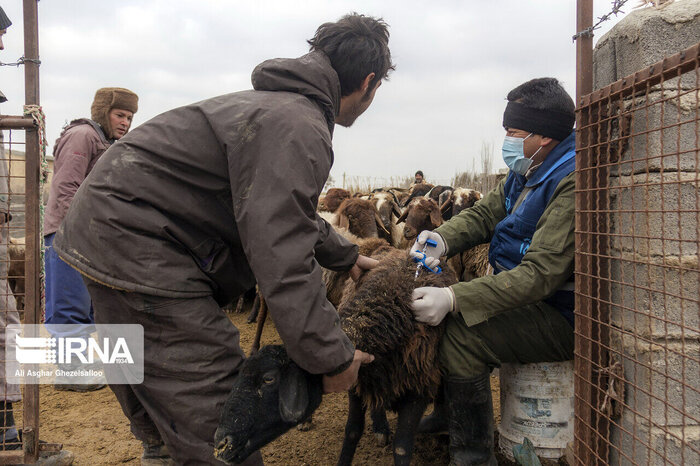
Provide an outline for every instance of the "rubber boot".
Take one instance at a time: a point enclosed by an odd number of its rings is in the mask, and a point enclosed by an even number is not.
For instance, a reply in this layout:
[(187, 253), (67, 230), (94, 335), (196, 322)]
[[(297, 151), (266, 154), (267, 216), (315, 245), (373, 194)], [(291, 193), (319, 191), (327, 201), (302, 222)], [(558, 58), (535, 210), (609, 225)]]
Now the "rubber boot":
[(433, 404), (433, 410), (431, 414), (422, 418), (418, 426), (417, 431), (418, 433), (429, 434), (448, 433), (448, 413), (447, 406), (445, 402), (445, 386), (444, 381)]
[(451, 377), (446, 380), (446, 402), (449, 414), (449, 426), (451, 466), (464, 466), (481, 465), (496, 466), (497, 462), (494, 453), (494, 426), (493, 409), (489, 373), (484, 374), (470, 379)]
[(175, 465), (174, 461), (171, 457), (167, 448), (162, 442), (158, 444), (149, 444), (143, 441), (143, 453), (141, 459), (141, 466), (170, 465)]

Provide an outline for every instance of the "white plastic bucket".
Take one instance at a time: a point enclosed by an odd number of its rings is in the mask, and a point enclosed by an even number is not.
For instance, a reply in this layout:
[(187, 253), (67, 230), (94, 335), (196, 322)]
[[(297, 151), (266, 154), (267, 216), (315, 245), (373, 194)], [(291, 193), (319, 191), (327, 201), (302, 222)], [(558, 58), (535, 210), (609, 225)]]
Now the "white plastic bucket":
[(574, 390), (573, 361), (526, 364), (503, 364), (500, 369), (501, 422), (498, 428), (499, 434), (499, 450), (510, 459), (513, 459), (512, 446), (522, 443), (525, 437), (529, 438), (534, 445), (536, 454), (542, 458), (557, 459), (564, 455), (567, 444), (573, 440), (574, 428)]

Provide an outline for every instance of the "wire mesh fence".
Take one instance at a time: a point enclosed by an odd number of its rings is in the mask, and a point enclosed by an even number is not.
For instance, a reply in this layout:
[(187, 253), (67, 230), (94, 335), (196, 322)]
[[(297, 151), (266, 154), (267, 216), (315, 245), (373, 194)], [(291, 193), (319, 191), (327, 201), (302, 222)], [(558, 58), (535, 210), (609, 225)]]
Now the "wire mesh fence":
[(24, 142), (16, 142), (16, 131), (8, 130), (4, 139), (0, 134), (0, 362), (0, 415), (3, 421), (0, 426), (0, 462), (21, 462), (24, 458), (23, 446), (18, 433), (23, 430), (23, 398), (19, 385), (8, 382), (5, 372), (6, 354), (5, 327), (12, 324), (20, 324), (23, 320), (25, 289), (25, 251), (24, 247), (25, 229), (25, 206), (24, 183), (25, 175)]
[(577, 464), (700, 464), (700, 268), (697, 260), (700, 241), (700, 43), (585, 97), (577, 111), (577, 156), (575, 412), (575, 456)]

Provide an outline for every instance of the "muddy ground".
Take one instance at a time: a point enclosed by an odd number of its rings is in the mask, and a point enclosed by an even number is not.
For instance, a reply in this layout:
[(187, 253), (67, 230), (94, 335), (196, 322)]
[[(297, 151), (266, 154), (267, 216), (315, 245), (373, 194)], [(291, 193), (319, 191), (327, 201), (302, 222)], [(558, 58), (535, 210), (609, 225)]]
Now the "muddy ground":
[[(54, 390), (52, 386), (41, 386), (40, 391), (40, 438), (45, 441), (60, 443), (75, 454), (75, 465), (95, 465), (140, 464), (141, 446), (130, 433), (128, 423), (111, 391), (107, 389), (89, 393), (59, 392)], [(266, 465), (335, 465), (342, 443), (347, 405), (347, 394), (332, 394), (325, 396), (322, 404), (314, 415), (314, 427), (308, 432), (292, 430), (262, 450)], [(416, 440), (413, 464), (422, 465), (448, 464), (447, 437), (419, 435)], [(370, 431), (371, 424), (368, 418), (365, 436), (361, 440), (356, 453), (354, 465), (393, 465), (391, 447), (379, 447)], [(228, 314), (241, 331), (241, 343), (246, 353), (251, 345), (256, 325), (245, 323), (246, 314)], [(268, 322), (263, 335), (263, 344), (281, 342), (272, 324)], [(493, 396), (497, 420), (499, 416), (498, 378), (492, 377)], [(388, 417), (391, 425), (395, 428), (396, 416), (390, 413)]]

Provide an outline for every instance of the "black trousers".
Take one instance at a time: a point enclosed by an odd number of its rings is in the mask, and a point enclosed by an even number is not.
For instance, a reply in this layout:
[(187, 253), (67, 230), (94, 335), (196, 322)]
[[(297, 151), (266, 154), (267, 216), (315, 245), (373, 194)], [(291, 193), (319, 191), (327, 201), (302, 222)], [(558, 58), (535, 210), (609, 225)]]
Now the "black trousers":
[[(110, 385), (131, 425), (131, 430), (137, 439), (149, 443), (159, 443), (162, 439), (177, 464), (199, 465), (224, 464), (214, 458), (214, 435), (222, 409), (245, 356), (239, 344), (239, 332), (211, 297), (184, 299), (165, 298), (116, 290), (85, 279), (94, 306), (96, 324), (141, 324), (144, 330), (144, 382), (137, 385)], [(256, 452), (243, 464), (250, 465), (263, 464), (260, 452)]]

